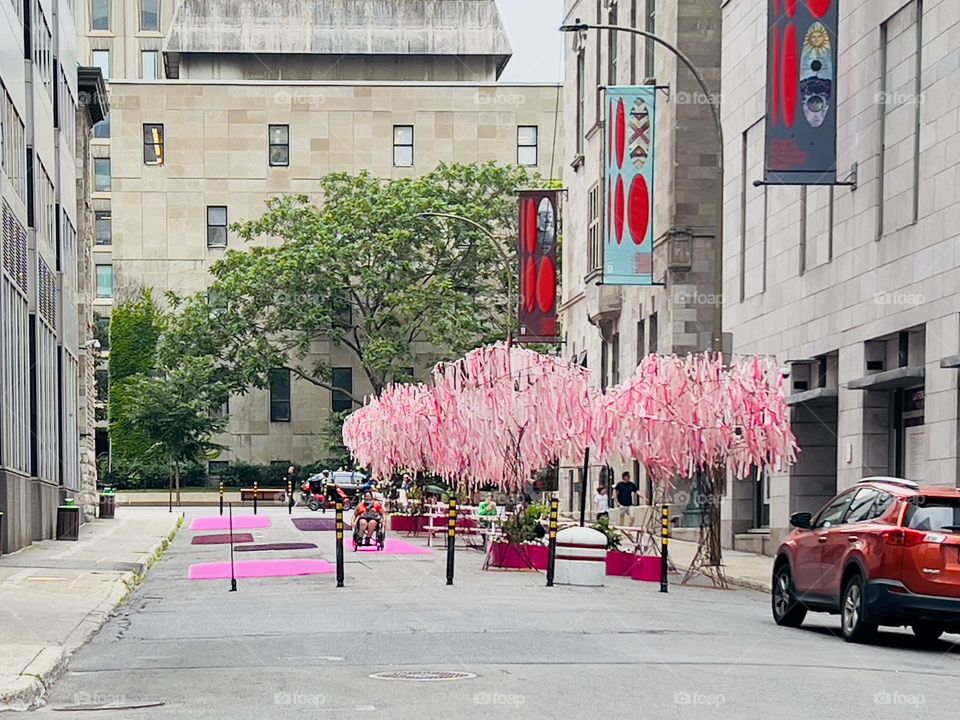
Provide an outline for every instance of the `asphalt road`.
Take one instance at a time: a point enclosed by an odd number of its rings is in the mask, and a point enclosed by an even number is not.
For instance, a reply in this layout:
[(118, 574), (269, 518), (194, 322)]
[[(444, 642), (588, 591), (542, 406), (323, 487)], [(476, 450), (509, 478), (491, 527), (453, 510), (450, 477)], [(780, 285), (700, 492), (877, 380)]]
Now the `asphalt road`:
[[(855, 646), (836, 638), (837, 618), (811, 615), (801, 630), (780, 629), (771, 621), (767, 596), (753, 592), (674, 587), (662, 595), (656, 585), (615, 578), (604, 588), (545, 587), (542, 574), (481, 571), (481, 553), (458, 551), (456, 585), (447, 588), (443, 553), (426, 556), (347, 555), (347, 588), (336, 589), (334, 575), (239, 581), (239, 592), (229, 593), (229, 581), (188, 581), (189, 564), (228, 558), (228, 546), (191, 546), (192, 531), (184, 529), (145, 583), (94, 640), (73, 658), (69, 671), (53, 689), (47, 706), (35, 712), (61, 718), (284, 718), (306, 716), (378, 720), (504, 718), (779, 718), (956, 718), (960, 697), (960, 652), (958, 635), (925, 649), (906, 631), (885, 631), (874, 646)], [(334, 560), (333, 532), (297, 532), (284, 513), (272, 508), (273, 527), (256, 533), (258, 542), (315, 541), (325, 559)], [(467, 673), (467, 678), (432, 682), (370, 678), (375, 672), (438, 671)], [(70, 706), (112, 703), (116, 710), (69, 710)], [(315, 558), (317, 550), (279, 554)], [(129, 709), (139, 703), (157, 703), (152, 707)]]

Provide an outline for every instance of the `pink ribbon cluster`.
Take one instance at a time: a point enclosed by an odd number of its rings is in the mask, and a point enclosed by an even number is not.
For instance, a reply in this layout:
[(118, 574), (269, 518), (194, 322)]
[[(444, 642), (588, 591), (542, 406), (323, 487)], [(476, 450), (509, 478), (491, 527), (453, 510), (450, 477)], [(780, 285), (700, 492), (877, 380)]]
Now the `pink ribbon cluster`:
[(652, 355), (646, 358), (629, 381), (604, 393), (594, 389), (589, 371), (561, 359), (502, 343), (477, 349), (455, 362), (436, 365), (432, 385), (395, 385), (346, 419), (343, 440), (358, 462), (380, 477), (402, 470), (426, 471), (471, 488), (492, 484), (506, 490), (520, 489), (535, 472), (562, 458), (581, 458), (587, 447), (595, 448), (597, 460), (636, 459), (660, 482), (723, 463), (739, 478), (756, 468), (795, 463), (797, 449), (778, 367), (767, 357), (739, 358), (725, 368), (719, 356), (692, 355), (685, 358)]

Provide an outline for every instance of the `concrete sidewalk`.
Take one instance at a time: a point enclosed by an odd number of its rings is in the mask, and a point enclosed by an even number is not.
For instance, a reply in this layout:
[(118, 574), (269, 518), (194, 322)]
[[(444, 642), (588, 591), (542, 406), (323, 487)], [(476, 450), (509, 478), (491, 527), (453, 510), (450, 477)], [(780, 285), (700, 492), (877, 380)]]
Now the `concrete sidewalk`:
[(0, 710), (25, 710), (40, 705), (49, 686), (63, 672), (71, 654), (95, 633), (169, 544), (177, 530), (179, 515), (153, 509), (122, 508), (114, 520), (97, 520), (82, 526), (78, 542), (43, 541), (13, 554), (0, 557)]
[[(741, 552), (725, 548), (722, 552), (722, 564), (725, 570), (727, 580), (730, 584), (769, 593), (772, 585), (773, 557)], [(682, 573), (689, 567), (696, 553), (697, 543), (677, 540), (671, 538), (669, 544), (669, 552), (674, 563)]]

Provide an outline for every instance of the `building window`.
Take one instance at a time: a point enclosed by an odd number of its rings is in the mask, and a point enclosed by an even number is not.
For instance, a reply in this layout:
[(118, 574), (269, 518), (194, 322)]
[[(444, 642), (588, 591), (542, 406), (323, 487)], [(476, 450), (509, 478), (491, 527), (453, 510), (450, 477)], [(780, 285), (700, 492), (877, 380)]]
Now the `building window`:
[(207, 206), (207, 243), (208, 247), (226, 247), (228, 240), (227, 231), (228, 233), (227, 206)]
[(270, 408), (270, 416), (271, 422), (291, 422), (291, 374), (289, 369), (283, 368), (278, 368), (270, 371), (269, 378)]
[(159, 51), (153, 50), (145, 50), (141, 52), (141, 77), (144, 79), (160, 79), (161, 76), (160, 71)]
[(91, 0), (92, 5), (91, 22), (91, 26), (92, 30), (97, 30), (108, 31), (110, 28), (110, 6), (111, 0)]
[(100, 315), (95, 313), (95, 318), (94, 337), (100, 344), (100, 351), (108, 351), (110, 348), (110, 317)]
[(581, 50), (577, 55), (577, 70), (576, 74), (577, 94), (576, 135), (576, 156), (583, 156), (584, 152), (585, 130), (585, 110), (586, 96), (585, 77), (586, 73), (585, 62), (585, 51)]
[(141, 8), (140, 31), (160, 32), (160, 0), (141, 0)]
[(517, 141), (518, 148), (517, 152), (518, 164), (526, 166), (533, 167), (538, 165), (538, 126), (518, 126)]
[(652, 355), (658, 352), (658, 316), (656, 312), (649, 317), (649, 351)]
[(208, 461), (208, 475), (212, 477), (216, 477), (220, 475), (224, 469), (229, 467), (229, 461)]
[(96, 294), (97, 298), (109, 298), (113, 297), (113, 269), (112, 265), (106, 264), (98, 264), (96, 267)]
[(143, 156), (145, 165), (162, 165), (164, 161), (164, 126), (161, 124), (143, 124)]
[(334, 412), (338, 412), (351, 411), (353, 404), (351, 396), (353, 392), (353, 377), (352, 368), (333, 368), (332, 375), (332, 387), (343, 390), (350, 395), (332, 390), (332, 403), (331, 407)]
[(270, 125), (268, 134), (269, 142), (269, 163), (271, 167), (285, 167), (289, 166), (289, 125)]
[(109, 157), (101, 157), (99, 158), (94, 158), (95, 180), (95, 191), (100, 192), (109, 192), (111, 189), (111, 162)]
[(112, 245), (112, 224), (111, 211), (107, 210), (105, 211), (95, 211), (96, 231), (96, 245), (101, 246), (107, 246)]
[(27, 194), (26, 155), (26, 141), (25, 126), (15, 108), (12, 99), (0, 81), (0, 167), (10, 180), (13, 188), (20, 198), (25, 201)]
[(99, 369), (95, 371), (96, 387), (96, 398), (98, 402), (107, 402), (109, 397), (109, 372), (105, 369)]
[(111, 136), (111, 128), (109, 115), (95, 125), (93, 126), (93, 137), (97, 139), (109, 139)]
[[(620, 33), (616, 31), (608, 31), (608, 85), (613, 86), (618, 85), (618, 75), (619, 43)], [(618, 25), (618, 18), (617, 7), (615, 4), (610, 10), (608, 14), (608, 24), (614, 26)]]
[(588, 272), (600, 269), (602, 265), (602, 236), (601, 219), (602, 215), (601, 186), (598, 182), (590, 190), (588, 194)]
[(396, 125), (394, 129), (393, 164), (398, 167), (412, 167), (414, 163), (414, 127), (409, 125)]
[(110, 75), (110, 50), (106, 49), (94, 49), (92, 52), (92, 64), (101, 70), (104, 79), (109, 81)]
[(637, 365), (640, 364), (646, 355), (646, 338), (645, 321), (641, 320), (637, 322), (637, 336), (636, 340), (637, 350)]
[[(646, 37), (645, 42), (644, 74), (646, 78), (655, 78), (655, 42)], [(652, 34), (656, 34), (656, 0), (646, 0), (646, 9), (644, 27), (645, 31)]]

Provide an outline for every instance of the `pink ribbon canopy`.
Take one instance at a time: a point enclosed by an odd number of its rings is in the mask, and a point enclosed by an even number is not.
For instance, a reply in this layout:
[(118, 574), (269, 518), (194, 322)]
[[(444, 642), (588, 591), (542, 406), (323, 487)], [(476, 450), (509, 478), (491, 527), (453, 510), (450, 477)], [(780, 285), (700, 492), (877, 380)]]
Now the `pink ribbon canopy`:
[(753, 468), (793, 464), (797, 449), (779, 371), (772, 359), (760, 357), (737, 358), (725, 368), (719, 355), (647, 356), (627, 382), (602, 394), (593, 388), (589, 371), (561, 359), (500, 343), (474, 350), (456, 362), (438, 364), (433, 371), (433, 385), (393, 385), (348, 418), (343, 429), (344, 442), (359, 463), (381, 477), (401, 470), (426, 471), (471, 488), (487, 484), (514, 491), (529, 481), (533, 473), (563, 458), (581, 458), (587, 447), (595, 447), (599, 460), (636, 459), (660, 482), (723, 464), (737, 477), (746, 477)]

